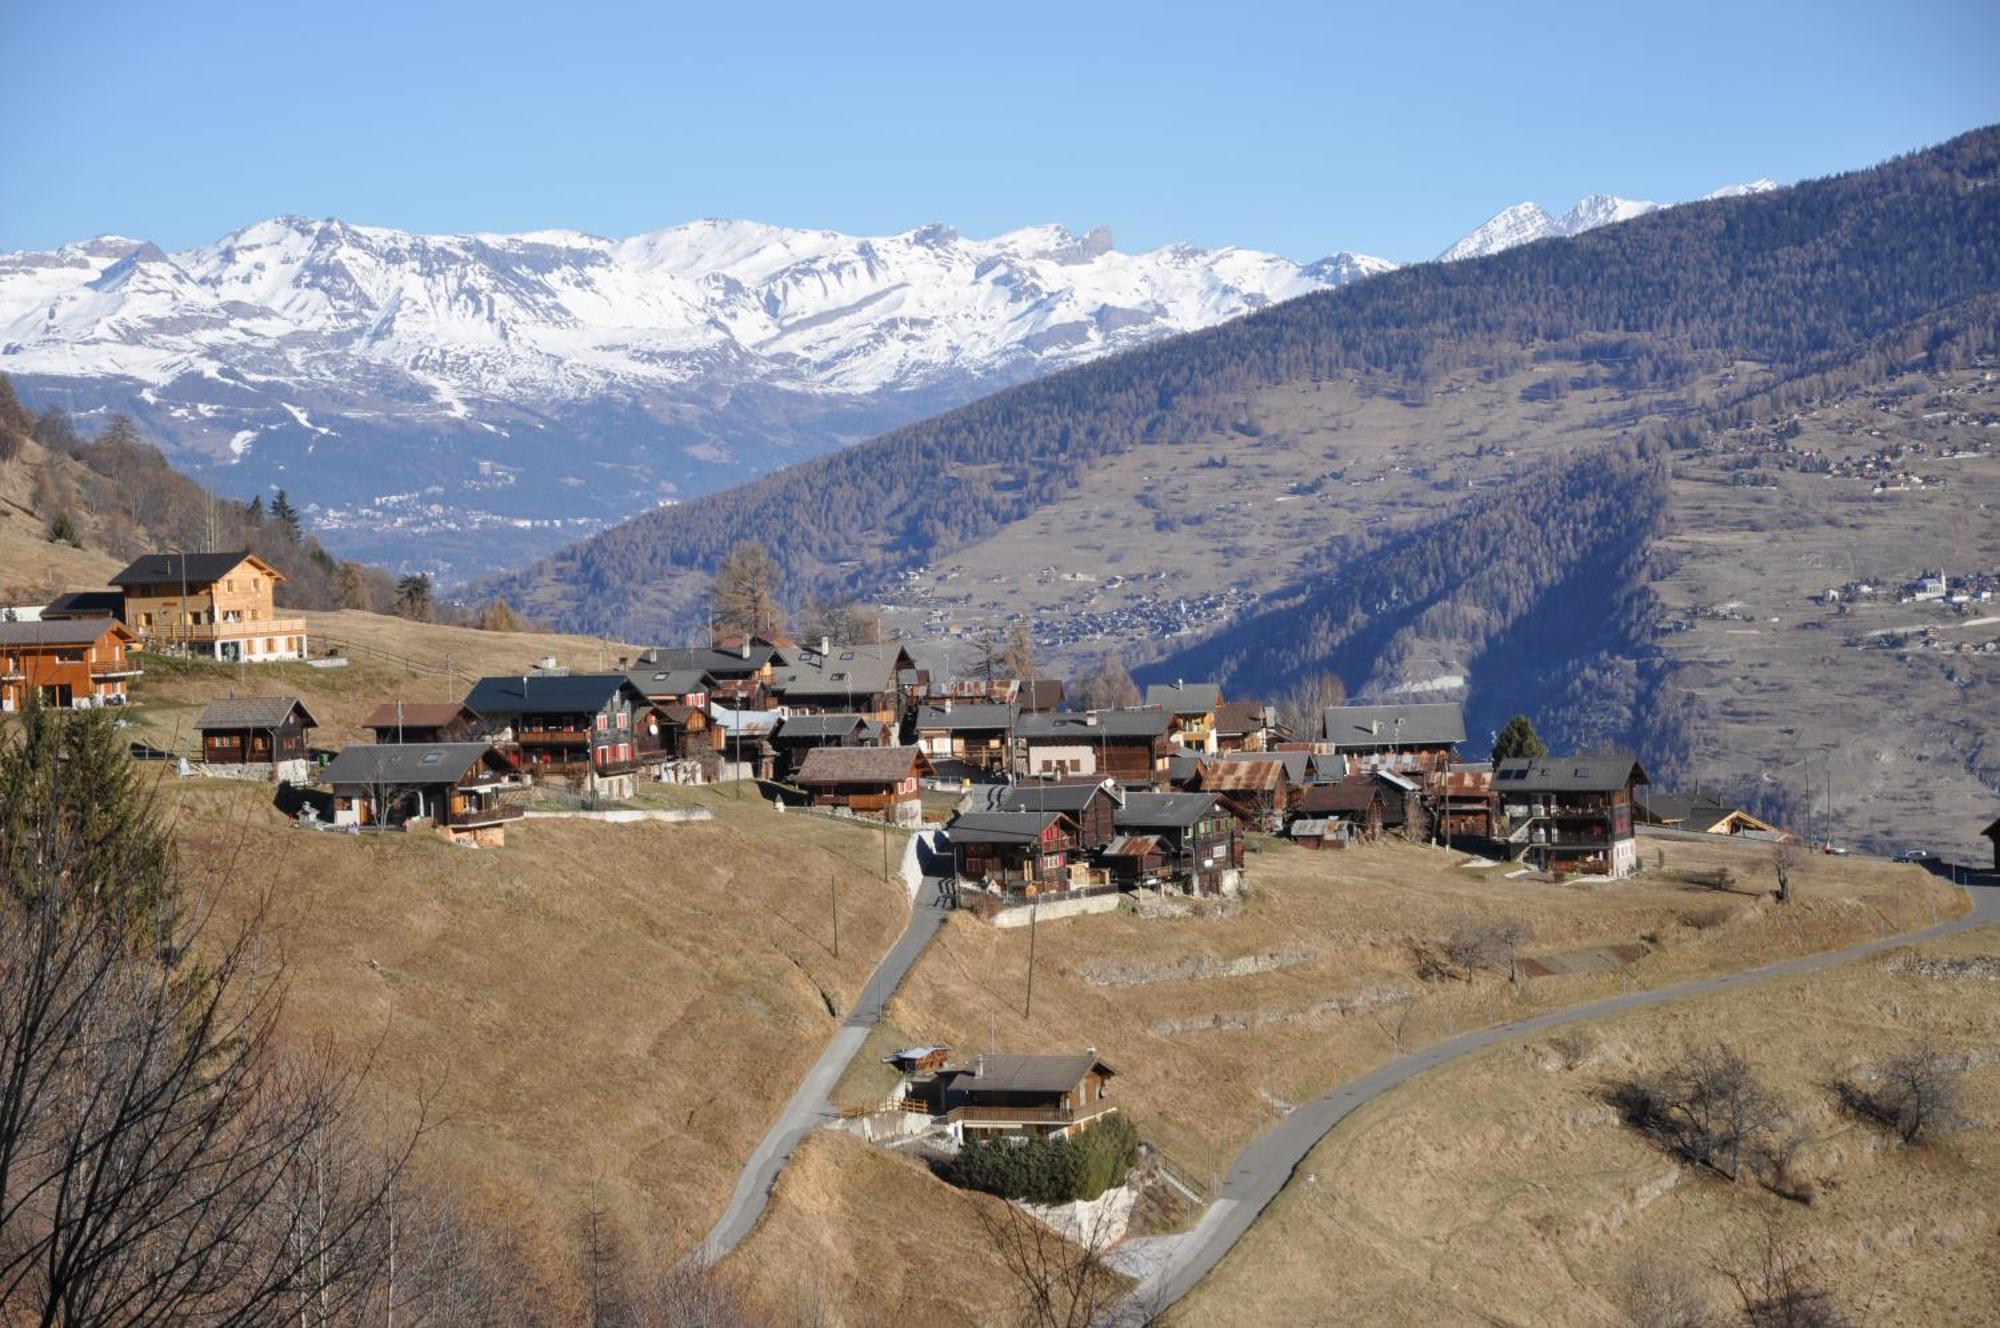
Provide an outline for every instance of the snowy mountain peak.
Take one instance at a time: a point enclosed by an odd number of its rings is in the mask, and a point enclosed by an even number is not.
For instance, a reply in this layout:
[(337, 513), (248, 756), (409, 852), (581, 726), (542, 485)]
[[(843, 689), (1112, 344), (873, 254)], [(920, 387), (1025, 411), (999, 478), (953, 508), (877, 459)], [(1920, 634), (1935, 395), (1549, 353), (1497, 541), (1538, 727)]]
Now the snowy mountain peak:
[(1438, 260), (1448, 262), (1489, 255), (1510, 248), (1561, 233), (1554, 219), (1539, 205), (1533, 202), (1524, 202), (1504, 209), (1441, 253)]

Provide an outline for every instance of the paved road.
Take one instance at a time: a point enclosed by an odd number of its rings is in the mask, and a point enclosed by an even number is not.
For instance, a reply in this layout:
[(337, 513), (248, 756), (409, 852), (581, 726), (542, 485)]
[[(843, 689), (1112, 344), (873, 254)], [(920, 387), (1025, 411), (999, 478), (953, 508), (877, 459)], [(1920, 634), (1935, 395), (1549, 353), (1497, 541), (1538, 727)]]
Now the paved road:
[(1803, 974), (1910, 943), (1929, 940), (1979, 926), (2000, 924), (2000, 885), (1968, 886), (1975, 906), (1965, 917), (1915, 932), (1893, 935), (1854, 947), (1807, 956), (1726, 975), (1610, 998), (1476, 1031), (1430, 1046), (1339, 1086), (1301, 1106), (1243, 1150), (1233, 1162), (1220, 1194), (1193, 1230), (1176, 1239), (1169, 1252), (1151, 1262), (1151, 1269), (1111, 1319), (1113, 1325), (1139, 1325), (1188, 1293), (1224, 1257), (1289, 1180), (1309, 1151), (1350, 1112), (1385, 1092), (1445, 1062), (1480, 1049), (1575, 1022), (1611, 1015), (1771, 978)]
[(926, 876), (904, 932), (873, 971), (856, 1004), (747, 1161), (730, 1200), (701, 1247), (704, 1260), (714, 1263), (730, 1253), (753, 1229), (763, 1213), (776, 1180), (800, 1141), (817, 1126), (837, 1116), (827, 1099), (883, 1012), (883, 1008), (948, 915), (940, 900), (940, 879)]

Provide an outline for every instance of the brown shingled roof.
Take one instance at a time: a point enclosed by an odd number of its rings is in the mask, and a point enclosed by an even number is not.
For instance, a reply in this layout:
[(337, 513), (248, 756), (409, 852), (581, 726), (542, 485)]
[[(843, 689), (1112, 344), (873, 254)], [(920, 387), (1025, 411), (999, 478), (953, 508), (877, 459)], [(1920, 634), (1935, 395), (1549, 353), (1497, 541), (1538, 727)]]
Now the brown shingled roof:
[(920, 748), (913, 746), (890, 747), (817, 747), (810, 750), (794, 780), (799, 785), (831, 785), (861, 783), (893, 783), (917, 774), (928, 774), (931, 769), (930, 763)]

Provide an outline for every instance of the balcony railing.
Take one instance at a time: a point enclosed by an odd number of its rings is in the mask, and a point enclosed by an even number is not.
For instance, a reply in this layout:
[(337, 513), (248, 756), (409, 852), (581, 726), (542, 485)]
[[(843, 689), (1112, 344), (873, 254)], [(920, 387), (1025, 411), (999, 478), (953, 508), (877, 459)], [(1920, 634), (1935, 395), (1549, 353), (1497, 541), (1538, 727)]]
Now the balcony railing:
[(1078, 1108), (1065, 1106), (1021, 1107), (968, 1104), (955, 1107), (944, 1114), (943, 1120), (968, 1124), (999, 1123), (1017, 1123), (1063, 1125), (1089, 1120), (1120, 1109), (1117, 1103), (1097, 1101)]
[(113, 663), (93, 663), (89, 665), (89, 675), (94, 679), (108, 679), (140, 677), (144, 672), (129, 660)]
[(450, 824), (455, 827), (475, 827), (495, 824), (522, 818), (525, 813), (525, 807), (519, 804), (502, 804), (489, 807), (456, 810), (451, 813)]
[(292, 635), (307, 635), (307, 624), (303, 618), (274, 618), (233, 622), (155, 625), (136, 629), (151, 643), (214, 642)]

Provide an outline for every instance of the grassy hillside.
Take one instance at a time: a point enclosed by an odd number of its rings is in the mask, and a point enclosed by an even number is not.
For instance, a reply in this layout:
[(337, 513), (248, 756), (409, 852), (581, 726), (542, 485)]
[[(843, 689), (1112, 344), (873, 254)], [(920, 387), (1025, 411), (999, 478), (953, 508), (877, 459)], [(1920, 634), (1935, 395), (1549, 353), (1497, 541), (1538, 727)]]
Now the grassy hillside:
[[(404, 1119), (427, 1097), (438, 1124), (419, 1161), (427, 1176), (531, 1233), (552, 1268), (566, 1267), (576, 1222), (589, 1200), (610, 1212), (634, 1250), (686, 1248), (718, 1214), (740, 1166), (908, 916), (901, 884), (882, 882), (877, 835), (817, 818), (777, 816), (762, 803), (688, 792), (674, 801), (711, 807), (713, 823), (616, 825), (538, 820), (511, 826), (505, 849), (471, 852), (426, 835), (350, 836), (291, 829), (260, 786), (232, 781), (168, 779), (160, 788), (184, 856), (198, 864), (228, 864), (222, 911), (232, 917), (267, 891), (290, 968), (284, 1031), (297, 1042), (330, 1038), (347, 1057), (372, 1059), (371, 1084), (386, 1110)], [(840, 890), (840, 956), (832, 955), (828, 882)]]
[(1764, 195), (1677, 207), (1563, 242), (1537, 244), (1473, 263), (1413, 267), (1043, 380), (729, 492), (639, 517), (501, 583), (510, 598), (567, 624), (632, 621), (669, 632), (692, 616), (695, 579), (739, 539), (757, 537), (778, 555), (798, 588), (867, 588), (934, 561), (1063, 498), (1093, 466), (1137, 448), (1193, 442), (1224, 429), (1255, 434), (1240, 399), (1279, 386), (1350, 379), (1412, 405), (1429, 402), (1454, 374), (1541, 369), (1541, 393), (1565, 392), (1574, 377), (1640, 394), (1684, 389), (1741, 361), (1778, 380), (1839, 360), (1888, 331), (2000, 286), (2000, 255), (1990, 243), (2000, 205), (1989, 185), (2000, 166), (2000, 131), (1982, 130), (1877, 168)]
[[(1744, 1266), (1762, 1252), (1767, 1222), (1806, 1259), (1811, 1278), (1832, 1290), (1853, 1323), (1989, 1324), (2000, 1295), (1991, 1177), (2000, 1163), (1999, 1005), (1991, 978), (2000, 932), (1986, 928), (1912, 950), (1590, 1025), (1580, 1035), (1494, 1049), (1424, 1076), (1362, 1109), (1319, 1146), (1247, 1237), (1180, 1308), (1188, 1326), (1264, 1322), (1341, 1322), (1448, 1325), (1506, 1322), (1592, 1326), (1627, 1322), (1619, 1304), (1632, 1268), (1648, 1260), (1718, 1307), (1736, 1308), (1723, 1269)], [(1746, 1180), (1733, 1186), (1676, 1165), (1626, 1127), (1602, 1097), (1607, 1085), (1672, 1060), (1687, 1042), (1720, 1038), (1745, 1048), (1809, 1139), (1797, 1164), (1818, 1191), (1804, 1207)], [(1914, 1150), (1840, 1109), (1828, 1085), (1926, 1037), (1970, 1068), (1960, 1109), (1968, 1125)]]

